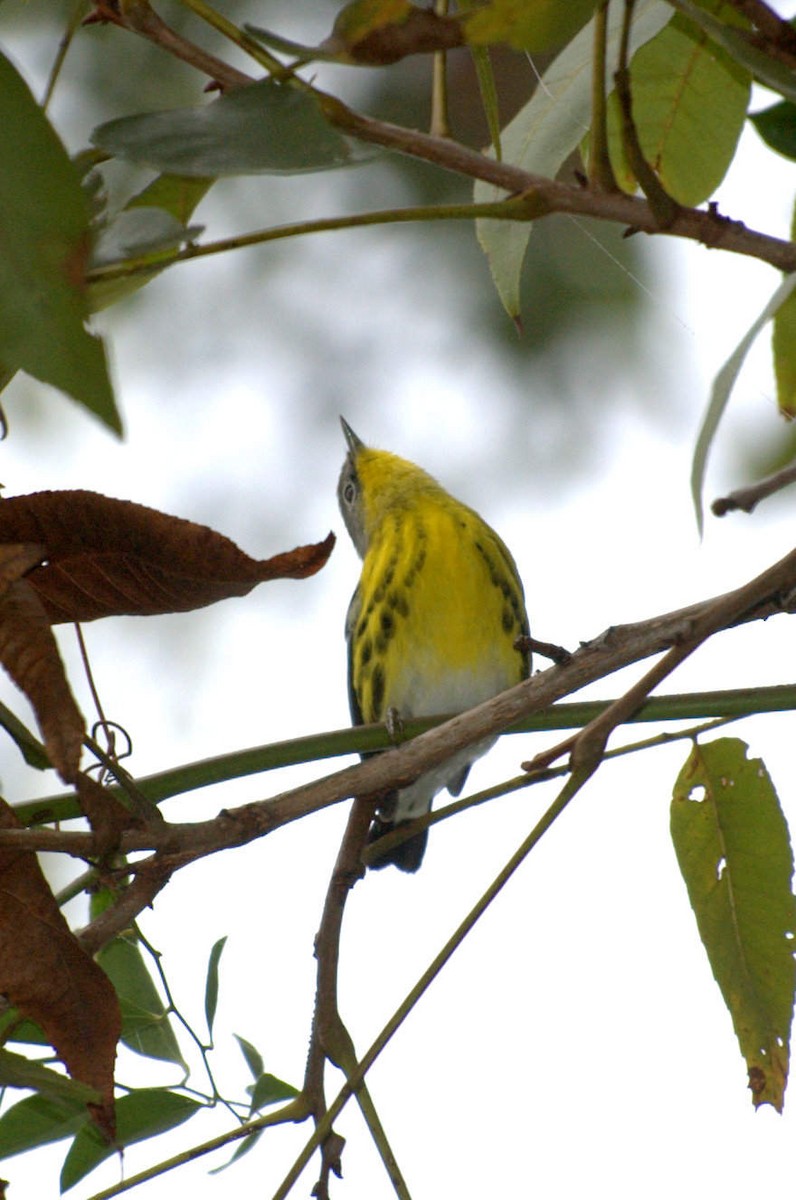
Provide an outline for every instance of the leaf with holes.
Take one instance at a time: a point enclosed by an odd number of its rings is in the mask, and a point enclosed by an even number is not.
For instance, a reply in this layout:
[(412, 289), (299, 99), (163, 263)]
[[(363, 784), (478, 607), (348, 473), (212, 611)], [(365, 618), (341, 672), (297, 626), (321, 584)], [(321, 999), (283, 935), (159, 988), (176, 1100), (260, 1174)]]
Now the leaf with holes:
[(747, 746), (739, 739), (723, 738), (706, 745), (695, 745), (675, 784), (671, 808), (671, 830), (675, 850), (710, 965), (730, 1013), (747, 1069), (755, 1107), (768, 1102), (781, 1112), (788, 1073), (790, 1035), (796, 977), (793, 952), (796, 929), (796, 905), (791, 889), (793, 858), (787, 827), (774, 788), (761, 760), (746, 758)]

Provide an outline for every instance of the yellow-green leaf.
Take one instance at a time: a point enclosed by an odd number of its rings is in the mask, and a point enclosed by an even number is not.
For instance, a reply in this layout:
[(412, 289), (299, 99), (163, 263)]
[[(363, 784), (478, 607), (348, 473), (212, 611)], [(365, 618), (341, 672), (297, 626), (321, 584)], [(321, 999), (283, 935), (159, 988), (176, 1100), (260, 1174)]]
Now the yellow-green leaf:
[[(772, 344), (777, 390), (778, 406), (783, 415), (789, 418), (796, 416), (796, 293), (792, 292), (774, 315)], [(796, 239), (796, 205), (791, 225), (791, 237)]]
[[(745, 120), (751, 86), (751, 76), (708, 36), (679, 14), (634, 56), (631, 68), (631, 89), (633, 117), (644, 157), (659, 177), (666, 191), (679, 203), (696, 206), (713, 194), (731, 164)], [(619, 108), (615, 92), (609, 97), (608, 118), (609, 151), (617, 180), (627, 191), (635, 190), (635, 180), (624, 155)]]
[[(549, 66), (531, 99), (506, 127), (501, 140), (503, 160), (519, 166), (531, 173), (554, 178), (567, 158), (580, 143), (590, 121), (592, 62), (594, 36), (591, 23), (568, 44)], [(495, 286), (510, 317), (517, 318), (520, 312), (520, 276), (531, 228), (530, 223), (482, 219), (477, 222), (477, 237), (488, 259)], [(671, 7), (663, 0), (637, 0), (631, 35), (631, 53), (653, 37), (671, 17)], [(607, 54), (615, 62), (622, 28), (622, 6), (610, 5)], [(492, 201), (503, 198), (504, 192), (479, 180), (474, 189), (475, 202)]]
[(569, 0), (563, 4), (558, 0), (492, 0), (465, 17), (464, 24), (467, 40), (473, 45), (488, 45), (498, 43), (506, 43), (515, 49), (535, 53), (546, 52), (568, 43), (592, 16), (598, 0)]
[(676, 782), (671, 807), (671, 829), (675, 850), (711, 967), (727, 1005), (746, 1064), (755, 1107), (768, 1102), (781, 1111), (788, 1074), (790, 1034), (796, 976), (794, 965), (794, 937), (796, 933), (796, 904), (791, 890), (793, 856), (786, 824), (774, 788), (761, 760), (747, 758), (745, 742), (725, 737), (705, 745), (695, 745)]

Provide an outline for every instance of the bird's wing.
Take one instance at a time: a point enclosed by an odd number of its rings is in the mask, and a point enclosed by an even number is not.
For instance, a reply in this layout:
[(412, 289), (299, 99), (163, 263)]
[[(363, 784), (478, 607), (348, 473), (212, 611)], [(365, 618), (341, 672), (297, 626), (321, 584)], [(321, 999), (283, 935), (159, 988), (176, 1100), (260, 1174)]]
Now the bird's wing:
[(348, 608), (345, 625), (345, 633), (347, 644), (348, 688), (349, 706), (353, 725), (363, 724), (363, 719), (360, 707), (356, 697), (353, 685), (353, 634), (358, 620), (361, 607), (360, 587), (357, 587), (353, 594)]

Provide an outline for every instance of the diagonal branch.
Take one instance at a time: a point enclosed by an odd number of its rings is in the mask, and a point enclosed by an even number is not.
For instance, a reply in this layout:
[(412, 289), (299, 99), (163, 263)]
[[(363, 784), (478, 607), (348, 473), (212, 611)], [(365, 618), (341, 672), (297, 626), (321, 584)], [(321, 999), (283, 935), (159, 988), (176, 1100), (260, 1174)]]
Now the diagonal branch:
[[(708, 624), (711, 632), (796, 609), (796, 550), (737, 590), (642, 622), (610, 628), (574, 653), (568, 662), (551, 667), (497, 697), (422, 734), (399, 747), (380, 753), (358, 764), (267, 799), (223, 811), (208, 821), (167, 825), (164, 829), (126, 830), (121, 834), (119, 850), (124, 854), (148, 849), (155, 853), (129, 867), (132, 873), (149, 877), (151, 888), (161, 871), (164, 877), (206, 855), (249, 843), (290, 822), (355, 795), (370, 795), (388, 788), (406, 786), (424, 772), (446, 760), (456, 750), (500, 733), (531, 713), (541, 711), (563, 697), (622, 668), (697, 637)], [(95, 836), (89, 833), (43, 829), (0, 830), (0, 844), (14, 844), (20, 848), (58, 850), (89, 859), (99, 853)], [(114, 929), (113, 909), (103, 914), (103, 938), (112, 936), (136, 915), (135, 910), (125, 914), (125, 922)], [(152, 898), (142, 886), (139, 912)], [(83, 936), (93, 937), (91, 924)]]

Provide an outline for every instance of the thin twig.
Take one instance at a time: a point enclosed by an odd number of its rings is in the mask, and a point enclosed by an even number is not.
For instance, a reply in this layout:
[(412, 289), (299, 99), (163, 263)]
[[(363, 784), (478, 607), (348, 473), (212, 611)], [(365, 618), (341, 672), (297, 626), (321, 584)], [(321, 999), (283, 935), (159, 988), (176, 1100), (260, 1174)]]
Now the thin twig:
[(651, 210), (655, 216), (659, 230), (669, 231), (676, 221), (680, 208), (676, 201), (667, 193), (658, 176), (647, 161), (641, 145), (632, 110), (632, 93), (629, 63), (629, 46), (635, 0), (624, 0), (624, 16), (620, 41), (618, 68), (614, 77), (616, 92), (622, 119), (622, 134), (625, 153), (631, 169), (649, 204)]
[(600, 0), (595, 11), (594, 22), (594, 50), (592, 70), (592, 116), (590, 134), (588, 177), (590, 185), (598, 191), (616, 192), (618, 188), (610, 159), (607, 134), (606, 68), (607, 18), (609, 0)]
[[(315, 1004), (303, 1092), (318, 1127), (325, 1118), (324, 1067), (327, 1059), (348, 1074), (355, 1069), (357, 1061), (353, 1043), (339, 1013), (337, 985), (341, 930), (346, 902), (352, 888), (363, 875), (362, 854), (377, 800), (377, 796), (362, 796), (354, 800), (327, 890), (320, 927), (315, 942), (317, 973)], [(358, 1102), (396, 1194), (404, 1200), (408, 1197), (408, 1190), (366, 1086), (361, 1083), (356, 1090)], [(321, 1142), (321, 1171), (313, 1193), (319, 1200), (327, 1200), (330, 1174), (342, 1174), (340, 1158), (344, 1141), (330, 1126)]]
[(759, 502), (796, 482), (796, 463), (792, 463), (755, 483), (734, 490), (725, 497), (720, 497), (713, 501), (711, 509), (715, 516), (722, 517), (728, 512), (739, 509), (750, 514)]
[[(449, 138), (451, 133), (450, 127), (448, 97), (447, 72), (447, 54), (445, 50), (435, 51), (432, 60), (432, 79), (430, 132), (434, 137)], [(448, 0), (434, 0), (434, 11), (437, 16), (445, 17), (448, 13)]]

